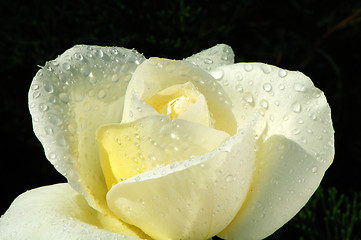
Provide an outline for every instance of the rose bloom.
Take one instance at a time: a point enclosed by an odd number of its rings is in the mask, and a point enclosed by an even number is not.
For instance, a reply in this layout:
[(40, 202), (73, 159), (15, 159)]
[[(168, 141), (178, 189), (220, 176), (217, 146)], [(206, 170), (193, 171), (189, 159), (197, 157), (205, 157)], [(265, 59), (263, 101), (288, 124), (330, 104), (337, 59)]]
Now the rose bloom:
[(323, 93), (313, 85), (312, 81), (300, 72), (289, 71), (261, 63), (234, 63), (234, 54), (229, 46), (221, 44), (180, 61), (157, 58), (146, 59), (136, 51), (123, 48), (79, 45), (68, 50), (56, 59), (46, 63), (35, 76), (29, 91), (29, 105), (35, 133), (43, 145), (47, 158), (69, 182), (30, 190), (17, 197), (0, 220), (0, 239), (207, 239), (216, 236), (226, 239), (261, 239), (270, 235), (293, 217), (306, 203), (318, 187), (325, 172), (332, 162), (334, 155), (334, 135), (329, 106)]

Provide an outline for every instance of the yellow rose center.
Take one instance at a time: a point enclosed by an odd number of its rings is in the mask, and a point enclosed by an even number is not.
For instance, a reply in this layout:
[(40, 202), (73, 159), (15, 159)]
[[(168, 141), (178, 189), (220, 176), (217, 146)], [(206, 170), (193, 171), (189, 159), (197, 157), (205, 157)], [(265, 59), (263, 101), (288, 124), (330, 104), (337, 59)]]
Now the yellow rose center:
[(200, 94), (191, 82), (188, 82), (184, 84), (177, 84), (160, 91), (148, 99), (145, 100), (146, 103), (154, 108), (157, 112), (161, 114), (165, 114), (169, 115), (172, 119), (177, 118), (182, 114), (187, 111), (190, 106), (196, 103), (200, 95)]
[[(99, 128), (97, 132), (97, 140), (99, 147), (101, 164), (108, 189), (117, 183), (134, 176), (148, 171), (154, 168), (161, 167), (178, 160), (174, 155), (178, 151), (174, 145), (171, 149), (161, 146), (156, 146), (157, 144), (162, 145), (166, 145), (175, 140), (178, 136), (173, 133), (164, 134), (167, 130), (155, 129), (159, 134), (164, 135), (162, 138), (163, 143), (157, 143), (149, 137), (144, 136), (144, 125), (153, 123), (145, 121), (141, 124), (131, 122), (123, 124), (112, 124)], [(201, 95), (190, 81), (184, 84), (176, 84), (160, 91), (154, 95), (144, 100), (147, 104), (153, 107), (159, 114), (169, 115), (171, 119), (182, 117), (188, 118), (183, 115), (191, 106), (195, 104)], [(193, 112), (202, 112), (206, 114), (208, 120), (208, 109), (206, 105), (198, 104), (207, 110), (205, 112), (198, 108), (187, 114), (197, 119), (202, 118)], [(162, 159), (158, 159), (157, 155), (161, 156), (158, 151), (166, 152), (166, 157), (163, 155)]]

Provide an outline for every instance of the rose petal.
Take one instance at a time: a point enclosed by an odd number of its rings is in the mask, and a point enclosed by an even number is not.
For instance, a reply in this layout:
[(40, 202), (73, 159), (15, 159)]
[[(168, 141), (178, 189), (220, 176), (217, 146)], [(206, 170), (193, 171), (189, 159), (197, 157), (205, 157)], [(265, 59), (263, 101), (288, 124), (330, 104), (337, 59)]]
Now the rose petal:
[(316, 158), (307, 152), (299, 145), (293, 141), (278, 135), (272, 135), (261, 147), (257, 153), (256, 169), (250, 191), (240, 211), (232, 222), (219, 236), (225, 239), (262, 239), (270, 235), (292, 218), (307, 202), (318, 186), (328, 166), (316, 160)]
[(156, 58), (150, 58), (144, 62), (138, 67), (133, 75), (132, 79), (129, 83), (125, 99), (124, 110), (122, 123), (130, 122), (136, 120), (136, 115), (133, 114), (135, 108), (142, 107), (135, 105), (138, 103), (131, 101), (134, 99), (133, 95), (138, 95), (146, 102), (146, 98), (150, 98), (160, 91), (176, 84), (182, 84), (190, 82), (205, 96), (208, 106), (209, 112), (214, 115), (211, 116), (215, 122), (214, 125), (216, 129), (224, 131), (232, 135), (236, 134), (236, 123), (233, 115), (231, 111), (230, 100), (222, 88), (210, 75), (194, 65), (187, 62)]
[(97, 132), (97, 140), (99, 144), (102, 165), (107, 184), (109, 189), (115, 184), (123, 180), (143, 172), (148, 171), (154, 168), (164, 166), (174, 162), (188, 159), (193, 155), (201, 155), (213, 150), (222, 144), (229, 136), (227, 133), (210, 128), (203, 125), (179, 119), (171, 119), (166, 115), (159, 115), (157, 116), (149, 116), (133, 122), (125, 124), (111, 124), (100, 127)]
[(121, 219), (140, 228), (154, 239), (206, 239), (212, 237), (229, 224), (242, 204), (248, 191), (254, 168), (254, 142), (255, 138), (252, 130), (248, 128), (233, 137), (222, 146), (214, 151), (198, 157), (193, 157), (188, 160), (171, 164), (165, 167), (155, 169), (122, 182), (114, 186), (108, 193), (107, 197), (109, 208)]
[(8, 210), (0, 219), (0, 235), (2, 240), (45, 239), (62, 239), (66, 240), (73, 239), (139, 239), (148, 237), (138, 229), (133, 226), (128, 225), (111, 216), (103, 215), (89, 206), (84, 198), (67, 184), (57, 184), (31, 190), (22, 194), (16, 198)]
[[(256, 112), (260, 117), (256, 127), (256, 133), (259, 137), (257, 144), (260, 150), (257, 154), (256, 166), (258, 174), (254, 177), (251, 193), (247, 196), (247, 202), (233, 222), (220, 236), (238, 239), (260, 239), (269, 235), (295, 215), (309, 199), (318, 186), (325, 172), (332, 162), (334, 154), (334, 138), (329, 106), (323, 93), (313, 85), (312, 81), (301, 73), (283, 70), (273, 66), (257, 63), (244, 63), (222, 67), (214, 70), (224, 72), (224, 76), (220, 80), (223, 84), (224, 89), (233, 101), (233, 110), (239, 127), (245, 124)], [(282, 145), (282, 151), (277, 150), (276, 145)], [(278, 137), (274, 135), (283, 135)]]
[(120, 122), (122, 114), (124, 95), (129, 81), (135, 69), (144, 59), (142, 55), (134, 51), (122, 48), (112, 48), (92, 46), (75, 46), (64, 53), (56, 59), (47, 63), (37, 74), (32, 83), (29, 93), (29, 106), (33, 121), (34, 131), (43, 145), (47, 157), (60, 173), (64, 175), (72, 186), (86, 198), (90, 205), (104, 213), (107, 211), (105, 196), (107, 191), (99, 162), (97, 147), (95, 141), (95, 132), (99, 125), (107, 123)]
[[(191, 121), (202, 124), (206, 126), (212, 126), (212, 121), (209, 114), (207, 103), (205, 99), (204, 95), (200, 95), (196, 103), (189, 107), (186, 112), (185, 112), (178, 117), (180, 119)], [(193, 117), (197, 115), (197, 118)]]
[(324, 162), (327, 165), (331, 164), (334, 155), (333, 138), (333, 130), (329, 106), (323, 93), (313, 85), (312, 81), (306, 76), (299, 72), (283, 70), (277, 67), (268, 65), (261, 63), (240, 63), (230, 66), (223, 66), (211, 72), (211, 76), (216, 71), (223, 71), (224, 75), (220, 81), (226, 93), (232, 100), (233, 112), (237, 120), (238, 128), (242, 128), (256, 113), (260, 116), (257, 129), (256, 134), (265, 140), (272, 135), (282, 135), (296, 142), (308, 152), (315, 156), (320, 162)]
[(231, 47), (225, 44), (219, 44), (211, 48), (204, 50), (185, 59), (185, 60), (194, 64), (206, 71), (208, 71), (220, 66), (232, 64), (234, 63), (234, 55), (233, 51)]

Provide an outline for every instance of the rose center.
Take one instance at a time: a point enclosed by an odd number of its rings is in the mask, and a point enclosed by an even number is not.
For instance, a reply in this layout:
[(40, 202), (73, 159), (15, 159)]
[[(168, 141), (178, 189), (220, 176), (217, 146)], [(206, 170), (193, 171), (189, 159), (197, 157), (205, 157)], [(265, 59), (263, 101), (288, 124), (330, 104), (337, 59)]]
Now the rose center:
[(151, 97), (145, 100), (146, 103), (154, 108), (157, 112), (161, 114), (165, 114), (169, 115), (172, 119), (177, 118), (188, 110), (190, 106), (196, 103), (200, 95), (200, 94), (191, 82), (188, 82), (184, 84), (177, 84), (162, 90), (157, 93)]

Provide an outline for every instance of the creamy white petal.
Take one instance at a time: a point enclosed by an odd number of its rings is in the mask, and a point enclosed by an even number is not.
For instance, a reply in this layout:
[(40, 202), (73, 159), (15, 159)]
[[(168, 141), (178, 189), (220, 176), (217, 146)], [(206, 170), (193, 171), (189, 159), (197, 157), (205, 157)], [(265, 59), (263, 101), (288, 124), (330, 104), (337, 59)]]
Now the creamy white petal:
[(307, 202), (318, 186), (328, 166), (318, 161), (315, 157), (306, 152), (302, 147), (293, 141), (279, 135), (272, 135), (261, 147), (257, 153), (256, 169), (250, 191), (240, 211), (232, 222), (219, 236), (226, 239), (263, 239), (270, 235), (292, 218)]
[(226, 93), (232, 100), (232, 109), (237, 121), (238, 128), (242, 128), (256, 113), (260, 116), (256, 133), (265, 140), (269, 137), (276, 134), (284, 136), (296, 142), (301, 146), (309, 153), (327, 165), (331, 164), (334, 154), (334, 133), (331, 119), (330, 108), (322, 91), (315, 87), (310, 79), (300, 72), (283, 70), (277, 67), (260, 63), (239, 63), (233, 65), (220, 67), (210, 72), (212, 76), (215, 72), (216, 75), (218, 71), (223, 71), (223, 76), (219, 81), (222, 85)]
[(196, 103), (189, 107), (186, 112), (185, 112), (178, 117), (178, 118), (202, 124), (206, 126), (212, 126), (212, 120), (209, 113), (207, 103), (204, 96), (200, 94), (200, 96)]
[[(260, 149), (257, 154), (256, 167), (258, 173), (253, 180), (252, 191), (247, 197), (247, 201), (234, 221), (220, 236), (232, 239), (260, 239), (266, 237), (280, 227), (299, 211), (317, 188), (325, 172), (332, 162), (334, 154), (334, 133), (331, 120), (330, 109), (323, 93), (315, 87), (310, 79), (301, 73), (283, 70), (273, 66), (257, 63), (244, 63), (222, 67), (214, 70), (225, 72), (221, 80), (224, 89), (233, 101), (233, 110), (239, 127), (246, 123), (250, 117), (256, 113), (260, 116), (257, 123), (256, 132), (259, 138), (256, 146)], [(276, 150), (278, 145), (283, 146), (282, 151)]]
[(198, 156), (206, 153), (212, 151), (223, 143), (230, 137), (227, 133), (210, 128), (200, 124), (179, 119), (171, 119), (166, 115), (160, 115), (156, 116), (150, 116), (125, 124), (111, 124), (100, 127), (97, 132), (97, 138), (99, 145), (103, 170), (105, 175), (108, 188), (122, 180), (157, 167), (162, 167), (171, 163), (188, 159), (193, 155)]
[(185, 60), (194, 64), (206, 71), (208, 71), (220, 66), (232, 64), (234, 63), (234, 53), (231, 47), (225, 44), (219, 44), (211, 48), (204, 50), (185, 59)]
[(136, 67), (144, 60), (143, 56), (135, 51), (122, 48), (87, 46), (80, 45), (69, 49), (56, 59), (47, 63), (36, 75), (31, 85), (29, 93), (29, 106), (33, 121), (34, 131), (43, 145), (48, 160), (68, 179), (69, 183), (87, 199), (90, 205), (104, 212), (107, 211), (105, 196), (107, 191), (98, 158), (98, 153), (95, 141), (95, 133), (100, 124), (120, 122), (122, 117), (122, 112), (125, 92), (129, 81)]
[(217, 149), (200, 156), (192, 156), (189, 160), (173, 163), (162, 168), (158, 168), (126, 180), (114, 186), (109, 192), (107, 196), (109, 208), (121, 219), (140, 228), (150, 236), (156, 239), (206, 239), (212, 237), (227, 226), (232, 220), (246, 197), (252, 178), (255, 160), (254, 144), (255, 138), (253, 130), (246, 128)]
[(125, 101), (123, 117), (123, 123), (130, 122), (136, 120), (135, 116), (133, 113), (136, 102), (132, 102), (134, 93), (135, 94), (141, 97), (145, 102), (160, 91), (177, 84), (182, 84), (190, 82), (194, 85), (201, 94), (203, 94), (207, 102), (209, 110), (214, 121), (214, 125), (216, 129), (224, 131), (232, 135), (236, 134), (236, 123), (230, 105), (231, 101), (220, 85), (206, 72), (196, 66), (185, 61), (179, 61), (156, 58), (150, 58), (142, 63), (136, 70), (128, 86), (127, 92), (125, 97)]
[[(59, 240), (75, 240), (100, 239), (119, 240), (127, 239), (131, 240), (140, 239), (147, 236), (139, 230), (120, 221), (114, 217), (103, 215), (89, 206), (84, 198), (67, 184), (58, 184), (30, 190), (17, 197), (6, 212), (0, 219), (0, 235), (2, 240), (46, 240), (50, 239)], [(141, 237), (136, 234), (137, 231)]]

